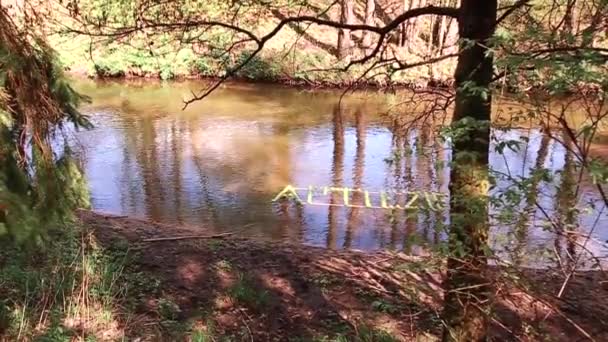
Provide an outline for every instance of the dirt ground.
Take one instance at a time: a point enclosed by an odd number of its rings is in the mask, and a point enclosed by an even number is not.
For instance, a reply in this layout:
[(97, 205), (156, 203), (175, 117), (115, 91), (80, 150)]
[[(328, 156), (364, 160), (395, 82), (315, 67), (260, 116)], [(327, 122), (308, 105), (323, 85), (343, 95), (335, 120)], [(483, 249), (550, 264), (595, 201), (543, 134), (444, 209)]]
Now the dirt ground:
[[(334, 251), (321, 248), (248, 240), (233, 236), (148, 242), (142, 240), (153, 238), (192, 235), (206, 235), (204, 229), (164, 225), (130, 218), (83, 212), (80, 218), (103, 246), (126, 245), (136, 256), (131, 266), (146, 275), (146, 282), (157, 282), (158, 286), (144, 291), (138, 296), (135, 317), (123, 322), (126, 335), (140, 340), (257, 341), (434, 341), (440, 336), (442, 325), (440, 317), (442, 297), (443, 265), (430, 259), (389, 252), (365, 253), (350, 251)], [(569, 281), (561, 299), (556, 298), (565, 276), (547, 271), (527, 270), (520, 276), (527, 285), (515, 285), (509, 281), (497, 281), (491, 332), (493, 341), (583, 341), (587, 340), (608, 341), (608, 276), (598, 272), (578, 273)]]

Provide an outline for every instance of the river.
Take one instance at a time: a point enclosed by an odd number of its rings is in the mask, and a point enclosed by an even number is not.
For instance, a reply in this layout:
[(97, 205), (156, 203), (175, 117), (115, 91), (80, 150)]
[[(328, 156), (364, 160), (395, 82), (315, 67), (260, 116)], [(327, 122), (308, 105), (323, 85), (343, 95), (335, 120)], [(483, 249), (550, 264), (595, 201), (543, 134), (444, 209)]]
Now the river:
[[(93, 130), (76, 132), (70, 139), (82, 160), (91, 191), (93, 210), (120, 215), (127, 215), (162, 222), (198, 226), (214, 232), (236, 232), (244, 236), (337, 248), (348, 248), (366, 250), (391, 249), (418, 254), (425, 254), (429, 247), (446, 239), (447, 210), (388, 210), (344, 206), (343, 195), (315, 193), (314, 205), (298, 205), (293, 201), (271, 201), (287, 184), (302, 188), (327, 186), (359, 188), (371, 191), (371, 201), (379, 201), (379, 191), (419, 191), (447, 194), (449, 171), (446, 166), (450, 156), (445, 143), (436, 143), (431, 125), (427, 123), (405, 132), (394, 117), (396, 96), (379, 93), (350, 95), (339, 104), (341, 91), (303, 91), (270, 85), (230, 84), (183, 110), (183, 99), (202, 85), (192, 82), (160, 83), (154, 81), (116, 82), (77, 80), (74, 86), (93, 100), (82, 109), (96, 126)], [(513, 176), (529, 175), (532, 168), (544, 167), (557, 177), (554, 182), (535, 185), (538, 206), (522, 202), (518, 212), (528, 212), (518, 233), (500, 224), (492, 225), (492, 244), (497, 251), (511, 250), (532, 259), (541, 253), (550, 259), (553, 252), (560, 256), (578, 250), (586, 232), (594, 226), (593, 240), (585, 246), (599, 256), (608, 255), (602, 242), (608, 240), (608, 217), (592, 184), (583, 181), (577, 202), (582, 211), (570, 229), (578, 232), (569, 239), (547, 230), (547, 217), (555, 219), (566, 202), (558, 196), (567, 153), (561, 143), (547, 138), (536, 128), (494, 131), (497, 137), (515, 139), (526, 136), (530, 142), (516, 151), (506, 149), (503, 155), (492, 150), (490, 158), (493, 170)], [(497, 183), (494, 193), (507, 189), (513, 184), (503, 179)], [(350, 200), (361, 204), (362, 194), (353, 194)], [(597, 203), (595, 209), (588, 210), (590, 202)], [(305, 201), (307, 193), (299, 191)]]

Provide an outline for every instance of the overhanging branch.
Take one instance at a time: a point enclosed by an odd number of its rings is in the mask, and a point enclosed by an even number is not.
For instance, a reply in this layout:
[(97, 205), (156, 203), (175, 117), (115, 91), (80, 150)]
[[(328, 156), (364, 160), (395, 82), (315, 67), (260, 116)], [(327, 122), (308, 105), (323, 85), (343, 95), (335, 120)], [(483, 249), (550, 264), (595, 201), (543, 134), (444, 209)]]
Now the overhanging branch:
[[(309, 23), (339, 29), (344, 29), (352, 31), (366, 31), (375, 33), (379, 35), (379, 43), (371, 54), (357, 61), (363, 63), (371, 59), (380, 51), (380, 47), (385, 38), (389, 33), (398, 28), (401, 24), (410, 19), (426, 15), (435, 15), (452, 17), (458, 19), (459, 8), (449, 7), (438, 7), (433, 5), (407, 10), (385, 26), (379, 27), (367, 25), (351, 24), (346, 24), (320, 18), (313, 16), (301, 16), (286, 18), (282, 20), (267, 34), (259, 38), (253, 39), (258, 45), (249, 57), (229, 71), (211, 86), (200, 93), (185, 101), (184, 108), (196, 101), (203, 99), (220, 86), (225, 81), (235, 75), (240, 70), (261, 51), (266, 43), (280, 32), (286, 25), (298, 23)], [(252, 38), (252, 34), (249, 30), (246, 35)], [(239, 32), (244, 33), (241, 28)]]

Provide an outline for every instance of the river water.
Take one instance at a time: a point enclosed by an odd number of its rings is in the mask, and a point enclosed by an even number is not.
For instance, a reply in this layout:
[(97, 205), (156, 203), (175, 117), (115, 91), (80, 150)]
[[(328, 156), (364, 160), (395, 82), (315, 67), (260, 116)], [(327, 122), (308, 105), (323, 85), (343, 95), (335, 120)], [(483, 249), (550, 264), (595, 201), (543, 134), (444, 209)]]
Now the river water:
[[(444, 143), (434, 143), (432, 125), (427, 123), (406, 131), (397, 123), (412, 113), (394, 106), (396, 96), (380, 94), (355, 94), (339, 102), (341, 93), (333, 91), (308, 92), (267, 85), (231, 84), (223, 87), (206, 99), (183, 109), (183, 99), (202, 85), (193, 82), (161, 83), (146, 81), (127, 83), (76, 80), (75, 88), (92, 98), (92, 103), (82, 108), (96, 126), (93, 130), (76, 132), (71, 140), (82, 159), (91, 190), (93, 208), (101, 212), (138, 217), (161, 222), (199, 226), (213, 232), (235, 232), (244, 236), (303, 243), (339, 249), (347, 248), (367, 250), (390, 249), (422, 254), (432, 245), (445, 240), (446, 209), (409, 211), (343, 206), (343, 194), (315, 192), (313, 204), (300, 206), (293, 201), (271, 201), (287, 184), (302, 188), (330, 186), (368, 189), (373, 206), (380, 206), (380, 191), (419, 191), (448, 194), (449, 171), (446, 166), (450, 153)], [(507, 150), (503, 155), (493, 151), (490, 157), (493, 170), (516, 177), (529, 175), (532, 168), (548, 168), (557, 177), (553, 183), (540, 182), (533, 187), (538, 194), (534, 204), (523, 201), (516, 213), (528, 213), (515, 220), (525, 226), (515, 235), (510, 227), (496, 223), (492, 231), (492, 244), (498, 250), (511, 250), (531, 258), (542, 250), (550, 255), (556, 251), (561, 256), (581, 250), (582, 236), (595, 226), (592, 241), (585, 246), (599, 256), (607, 255), (601, 242), (608, 240), (608, 217), (591, 182), (583, 182), (576, 204), (582, 210), (569, 230), (578, 232), (566, 239), (546, 228), (548, 219), (557, 219), (565, 204), (575, 204), (562, 199), (562, 172), (568, 159), (565, 147), (533, 128), (493, 132), (498, 138), (515, 139), (526, 136), (530, 142), (516, 151)], [(355, 193), (348, 198), (353, 204), (363, 205), (363, 195)], [(502, 179), (493, 191), (497, 193), (513, 185)], [(300, 197), (306, 201), (307, 191), (299, 190)], [(589, 209), (590, 202), (597, 203), (596, 209)]]

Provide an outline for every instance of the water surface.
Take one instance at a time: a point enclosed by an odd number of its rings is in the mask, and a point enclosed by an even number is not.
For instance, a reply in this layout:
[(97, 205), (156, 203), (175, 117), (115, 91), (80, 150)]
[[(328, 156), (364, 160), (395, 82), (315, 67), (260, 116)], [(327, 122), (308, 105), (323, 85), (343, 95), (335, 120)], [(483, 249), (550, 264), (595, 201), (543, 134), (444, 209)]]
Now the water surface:
[[(335, 248), (351, 248), (369, 250), (387, 248), (422, 254), (424, 245), (435, 243), (446, 238), (442, 227), (447, 223), (446, 211), (425, 211), (407, 215), (404, 211), (379, 210), (338, 206), (299, 206), (289, 202), (271, 203), (272, 198), (285, 186), (345, 186), (373, 191), (430, 191), (448, 194), (449, 169), (438, 166), (448, 161), (450, 156), (445, 144), (434, 142), (432, 125), (427, 124), (406, 131), (385, 113), (396, 111), (391, 105), (394, 98), (380, 94), (355, 94), (339, 102), (341, 93), (328, 91), (310, 92), (265, 85), (230, 84), (203, 101), (195, 103), (182, 111), (183, 99), (201, 84), (144, 82), (130, 83), (76, 81), (77, 89), (92, 97), (93, 103), (83, 108), (95, 125), (95, 130), (77, 133), (73, 142), (81, 153), (91, 190), (93, 208), (100, 211), (143, 218), (162, 222), (192, 225), (218, 232), (234, 231), (246, 236), (289, 241)], [(557, 217), (560, 205), (559, 195), (561, 171), (566, 166), (566, 150), (562, 144), (549, 139), (536, 128), (494, 132), (497, 137), (516, 139), (526, 135), (531, 141), (519, 151), (508, 151), (503, 155), (493, 152), (490, 158), (493, 169), (515, 177), (529, 174), (531, 169), (545, 166), (557, 176), (553, 184), (539, 183), (537, 201), (543, 209), (523, 203), (520, 210), (530, 213), (522, 224), (527, 228), (519, 235), (509, 234), (511, 228), (494, 226), (492, 237), (495, 246), (520, 244), (523, 255), (540, 247), (567, 251), (572, 242), (543, 229), (548, 217)], [(608, 218), (599, 204), (597, 208), (577, 216), (577, 226), (582, 235), (594, 225), (606, 226)], [(589, 182), (583, 184), (577, 204), (582, 208), (599, 198)], [(318, 197), (318, 202), (338, 204), (341, 197), (328, 195)], [(599, 241), (608, 240), (608, 233), (597, 227), (593, 236)], [(510, 182), (501, 180), (494, 192), (509, 188)], [(600, 242), (590, 246), (599, 254), (603, 253)], [(405, 108), (398, 111), (401, 117), (413, 116)], [(360, 204), (362, 197), (354, 195), (352, 200)]]

